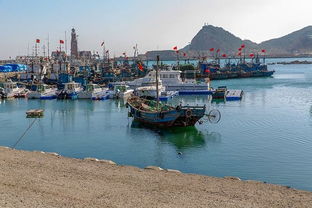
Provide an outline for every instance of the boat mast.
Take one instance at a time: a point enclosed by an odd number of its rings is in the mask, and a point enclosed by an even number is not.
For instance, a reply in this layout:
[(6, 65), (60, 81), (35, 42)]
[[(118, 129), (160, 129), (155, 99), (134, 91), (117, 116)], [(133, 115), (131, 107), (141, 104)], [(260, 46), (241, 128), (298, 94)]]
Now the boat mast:
[(157, 100), (156, 105), (156, 109), (158, 112), (159, 104), (159, 96), (158, 81), (158, 77), (159, 63), (159, 58), (160, 60), (159, 55), (157, 55), (157, 60), (156, 75), (156, 102)]

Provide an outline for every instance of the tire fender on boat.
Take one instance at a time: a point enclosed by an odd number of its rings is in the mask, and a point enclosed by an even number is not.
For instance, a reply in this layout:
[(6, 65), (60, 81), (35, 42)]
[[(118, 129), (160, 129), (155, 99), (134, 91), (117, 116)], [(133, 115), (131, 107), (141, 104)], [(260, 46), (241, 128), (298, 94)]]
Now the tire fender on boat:
[(192, 112), (191, 109), (187, 109), (185, 113), (185, 116), (188, 118), (192, 116)]

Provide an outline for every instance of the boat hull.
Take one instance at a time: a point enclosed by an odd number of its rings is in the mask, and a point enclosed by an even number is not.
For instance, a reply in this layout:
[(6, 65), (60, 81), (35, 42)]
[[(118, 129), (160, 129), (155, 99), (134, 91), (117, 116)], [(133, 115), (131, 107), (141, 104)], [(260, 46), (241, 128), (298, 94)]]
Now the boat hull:
[(180, 105), (175, 108), (171, 107), (167, 110), (163, 111), (158, 111), (152, 110), (150, 111), (142, 109), (136, 105), (130, 98), (130, 103), (128, 99), (128, 105), (130, 109), (129, 116), (134, 118), (135, 121), (145, 125), (156, 127), (166, 128), (171, 127), (179, 127), (194, 126), (200, 118), (201, 119), (205, 114), (205, 106), (182, 106)]

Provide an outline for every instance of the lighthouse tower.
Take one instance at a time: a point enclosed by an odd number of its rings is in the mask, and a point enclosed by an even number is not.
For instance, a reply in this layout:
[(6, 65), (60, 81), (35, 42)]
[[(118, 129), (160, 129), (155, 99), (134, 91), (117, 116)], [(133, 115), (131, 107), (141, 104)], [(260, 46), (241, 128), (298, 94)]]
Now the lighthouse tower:
[(78, 58), (78, 47), (77, 36), (74, 28), (73, 27), (71, 34), (71, 57), (74, 58)]

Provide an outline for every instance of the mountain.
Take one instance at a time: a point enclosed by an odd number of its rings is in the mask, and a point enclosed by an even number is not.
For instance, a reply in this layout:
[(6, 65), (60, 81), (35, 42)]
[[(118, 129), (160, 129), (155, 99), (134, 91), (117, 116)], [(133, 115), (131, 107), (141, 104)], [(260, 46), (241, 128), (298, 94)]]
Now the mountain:
[[(291, 33), (282, 37), (269, 40), (258, 44), (249, 40), (243, 40), (240, 38), (225, 30), (221, 27), (216, 27), (212, 25), (204, 25), (200, 31), (196, 34), (189, 45), (186, 46), (181, 50), (187, 53), (187, 58), (195, 58), (209, 56), (214, 55), (208, 50), (211, 48), (220, 49), (222, 53), (232, 56), (238, 54), (238, 48), (243, 44), (245, 44), (245, 52), (246, 54), (259, 52), (262, 48), (266, 50), (268, 56), (282, 57), (285, 56), (312, 56), (312, 26), (308, 26), (300, 30)], [(148, 59), (152, 59), (157, 56), (154, 54), (160, 55), (163, 60), (174, 60), (178, 58), (177, 54), (173, 51), (167, 50), (165, 51), (150, 51), (146, 53)], [(180, 57), (181, 60), (181, 54)]]
[(237, 49), (243, 44), (247, 45), (246, 46), (246, 52), (257, 52), (261, 49), (266, 49), (268, 55), (275, 56), (289, 56), (312, 55), (312, 26), (309, 26), (302, 29), (294, 32), (282, 37), (269, 40), (258, 44), (249, 40), (243, 40), (229, 32), (220, 27), (216, 27), (211, 25), (205, 25), (195, 36), (192, 40), (190, 44), (184, 48), (184, 49), (190, 53), (194, 54), (194, 52), (203, 51), (207, 51), (211, 48), (219, 48), (225, 53), (229, 54), (233, 54), (237, 53)]
[(297, 55), (312, 54), (312, 26), (308, 26), (300, 30), (294, 32), (282, 37), (265, 41), (259, 44), (261, 48), (266, 48), (268, 52), (272, 54), (287, 55), (292, 55), (296, 56)]
[(223, 53), (232, 54), (232, 53), (236, 53), (238, 48), (243, 44), (245, 44), (247, 49), (248, 48), (253, 49), (257, 49), (258, 47), (259, 46), (255, 43), (251, 41), (247, 40), (243, 40), (229, 32), (220, 27), (216, 27), (211, 25), (205, 25), (195, 36), (192, 40), (190, 44), (190, 45), (185, 48), (189, 51), (206, 51), (210, 49), (210, 48), (221, 49)]

